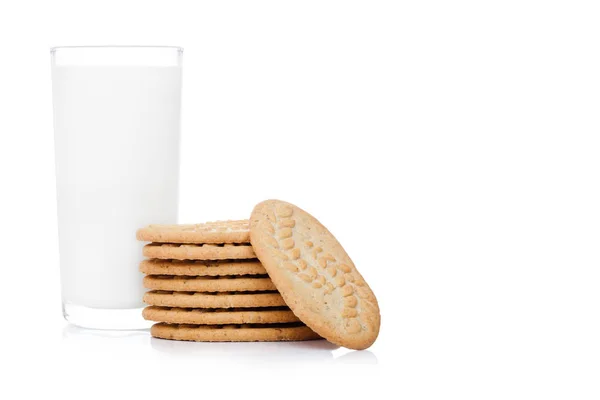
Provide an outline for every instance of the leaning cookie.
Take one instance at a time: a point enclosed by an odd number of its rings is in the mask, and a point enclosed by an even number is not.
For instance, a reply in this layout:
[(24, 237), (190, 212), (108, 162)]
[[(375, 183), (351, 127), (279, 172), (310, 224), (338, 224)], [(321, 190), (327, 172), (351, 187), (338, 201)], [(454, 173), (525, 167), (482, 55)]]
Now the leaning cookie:
[(269, 200), (259, 204), (254, 208), (250, 220), (250, 236), (254, 251), (282, 296), (285, 302), (299, 319), (321, 336), (336, 344), (353, 349), (364, 349), (370, 346), (378, 336), (380, 325), (380, 310), (375, 296), (340, 243), (317, 219), (298, 207), (286, 202), (275, 200)]

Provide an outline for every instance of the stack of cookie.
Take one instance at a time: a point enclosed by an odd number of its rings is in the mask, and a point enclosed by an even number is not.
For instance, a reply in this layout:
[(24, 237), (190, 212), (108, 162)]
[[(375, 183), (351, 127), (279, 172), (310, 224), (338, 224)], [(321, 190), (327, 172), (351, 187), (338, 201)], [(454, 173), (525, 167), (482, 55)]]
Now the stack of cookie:
[(222, 221), (191, 225), (151, 225), (137, 231), (137, 240), (152, 242), (143, 247), (143, 255), (149, 258), (140, 263), (140, 271), (145, 274), (144, 286), (151, 290), (144, 295), (144, 302), (150, 305), (142, 312), (145, 319), (159, 322), (150, 330), (153, 336), (168, 339), (206, 341), (268, 341), (317, 339), (321, 337), (300, 321), (288, 307), (255, 254), (250, 243), (249, 220)]

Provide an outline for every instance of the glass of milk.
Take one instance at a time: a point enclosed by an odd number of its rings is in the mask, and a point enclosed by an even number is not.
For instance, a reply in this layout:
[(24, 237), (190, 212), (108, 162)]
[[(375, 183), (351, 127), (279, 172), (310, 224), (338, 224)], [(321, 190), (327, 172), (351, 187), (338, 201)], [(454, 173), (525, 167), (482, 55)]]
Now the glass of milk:
[(136, 229), (152, 223), (177, 223), (178, 201), (182, 49), (178, 47), (104, 47), (58, 47), (51, 49), (59, 242), (63, 313), (68, 322), (84, 327), (102, 329), (141, 329), (151, 325), (141, 317), (143, 292), (142, 275), (137, 269), (142, 257), (142, 244), (135, 239)]

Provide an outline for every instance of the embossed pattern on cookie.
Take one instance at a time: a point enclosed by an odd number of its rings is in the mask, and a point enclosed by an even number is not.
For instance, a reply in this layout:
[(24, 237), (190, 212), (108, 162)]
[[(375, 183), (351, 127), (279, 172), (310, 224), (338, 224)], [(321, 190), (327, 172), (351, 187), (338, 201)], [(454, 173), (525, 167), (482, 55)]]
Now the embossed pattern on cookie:
[(297, 316), (317, 333), (332, 342), (352, 349), (363, 349), (369, 347), (375, 340), (379, 332), (380, 324), (380, 311), (375, 295), (357, 270), (352, 261), (335, 237), (315, 218), (303, 210), (289, 203), (276, 200), (269, 200), (259, 204), (254, 208), (250, 220), (250, 230), (251, 242), (258, 257), (288, 305)]

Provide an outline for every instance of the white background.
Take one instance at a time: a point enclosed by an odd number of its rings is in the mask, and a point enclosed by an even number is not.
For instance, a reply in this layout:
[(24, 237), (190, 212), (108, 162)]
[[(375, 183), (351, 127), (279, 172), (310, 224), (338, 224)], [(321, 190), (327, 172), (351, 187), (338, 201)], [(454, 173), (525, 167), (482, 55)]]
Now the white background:
[[(443, 399), (540, 398), (591, 399), (600, 396), (600, 268), (600, 173), (600, 15), (596, 2), (562, 1), (413, 1), (406, 2), (354, 1), (107, 1), (5, 1), (0, 4), (0, 210), (2, 254), (1, 398), (57, 395), (61, 398), (264, 398), (352, 398)], [(97, 45), (104, 44), (183, 45), (184, 71), (180, 221), (246, 217), (255, 203), (268, 198), (286, 199), (310, 211), (337, 235), (379, 298), (383, 326), (378, 340), (367, 352), (352, 352), (324, 344), (191, 344), (151, 340), (147, 333), (120, 335), (81, 330), (67, 325), (61, 317), (56, 212), (49, 47), (57, 45)]]

